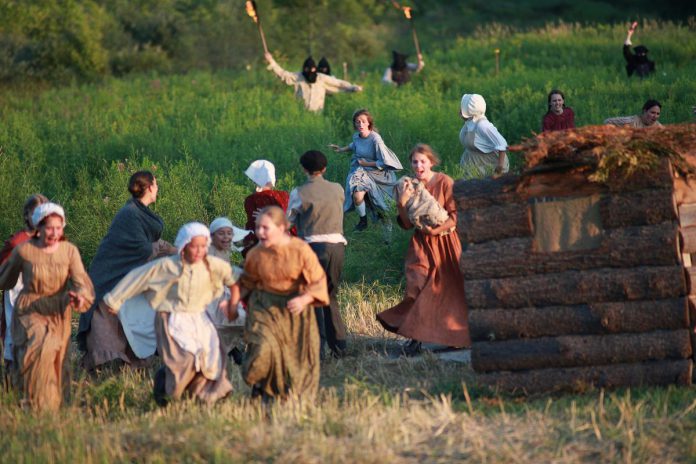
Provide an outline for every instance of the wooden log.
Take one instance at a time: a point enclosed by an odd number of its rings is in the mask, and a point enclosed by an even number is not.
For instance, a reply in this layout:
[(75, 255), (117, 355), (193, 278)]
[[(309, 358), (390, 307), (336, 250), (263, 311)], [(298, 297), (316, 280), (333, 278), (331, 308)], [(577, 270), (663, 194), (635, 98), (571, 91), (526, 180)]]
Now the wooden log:
[(688, 329), (669, 331), (658, 331), (636, 334), (576, 335), (512, 340), (493, 342), (474, 342), (472, 348), (472, 367), (478, 372), (502, 371), (507, 370), (513, 371), (557, 367), (570, 367), (637, 362), (666, 359), (686, 359), (692, 356), (690, 333)]
[(504, 205), (514, 202), (521, 202), (526, 200), (525, 196), (515, 191), (519, 181), (519, 177), (514, 175), (507, 175), (496, 179), (488, 178), (481, 179), (461, 180), (455, 182), (453, 189), (453, 194), (459, 210), (462, 211), (472, 208), (485, 208), (497, 205)]
[(546, 369), (512, 372), (501, 372), (478, 374), (477, 379), (480, 383), (506, 392), (522, 394), (547, 393), (561, 391), (583, 392), (592, 387), (609, 389), (619, 387), (635, 387), (651, 385), (665, 386), (673, 384), (680, 385), (692, 385), (693, 365), (692, 360), (674, 360), (637, 363), (554, 369)]
[(476, 243), (513, 237), (527, 237), (532, 235), (532, 221), (530, 207), (525, 203), (509, 203), (509, 204), (493, 206), (486, 208), (474, 208), (463, 211), (458, 214), (458, 220), (457, 229), (460, 239), (464, 243)]
[(546, 253), (533, 252), (533, 237), (505, 239), (476, 244), (468, 244), (463, 251), (460, 262), (460, 267), (465, 280), (470, 280), (508, 277), (608, 267), (658, 266), (680, 264), (677, 225), (671, 221), (653, 226), (642, 226), (608, 230), (604, 232), (600, 246), (594, 249)]
[(690, 254), (696, 252), (696, 227), (681, 227), (679, 231), (680, 233), (680, 238), (681, 252)]
[(512, 277), (496, 279), (465, 280), (465, 293), (469, 309), (504, 308), (514, 308), (581, 304), (591, 302), (631, 301), (676, 298), (686, 295), (686, 287), (683, 269), (679, 266), (661, 266), (657, 267), (639, 267), (627, 269), (600, 269), (535, 275), (524, 277)]
[(658, 224), (667, 221), (677, 220), (678, 216), (676, 204), (672, 191), (668, 189), (655, 189), (624, 193), (618, 193), (604, 196), (600, 204), (600, 213), (603, 227), (607, 229), (634, 226)]
[(469, 328), (472, 341), (496, 341), (512, 339), (567, 335), (583, 335), (650, 332), (657, 330), (668, 330), (689, 329), (689, 323), (687, 303), (685, 297), (665, 300), (628, 302), (597, 303), (571, 306), (559, 306), (536, 308), (469, 310)]

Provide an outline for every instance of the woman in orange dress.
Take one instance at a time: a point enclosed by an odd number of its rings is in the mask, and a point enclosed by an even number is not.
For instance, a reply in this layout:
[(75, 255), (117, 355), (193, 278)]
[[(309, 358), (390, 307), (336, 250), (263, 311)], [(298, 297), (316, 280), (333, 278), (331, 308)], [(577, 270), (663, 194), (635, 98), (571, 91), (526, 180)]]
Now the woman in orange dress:
[[(397, 305), (378, 314), (376, 319), (388, 330), (411, 339), (404, 349), (405, 354), (414, 355), (421, 351), (421, 342), (429, 342), (454, 347), (470, 347), (470, 341), (463, 281), (459, 267), (461, 245), (456, 231), (456, 208), (453, 196), (453, 181), (449, 176), (432, 170), (440, 161), (429, 145), (419, 144), (410, 153), (411, 166), (416, 178), (425, 184), (427, 190), (448, 213), (448, 220), (436, 227), (425, 226), (414, 232), (408, 248), (405, 260), (406, 292), (403, 301)], [(405, 205), (413, 193), (413, 188), (405, 186), (401, 195), (397, 198), (398, 222), (405, 230), (414, 227), (409, 218)]]

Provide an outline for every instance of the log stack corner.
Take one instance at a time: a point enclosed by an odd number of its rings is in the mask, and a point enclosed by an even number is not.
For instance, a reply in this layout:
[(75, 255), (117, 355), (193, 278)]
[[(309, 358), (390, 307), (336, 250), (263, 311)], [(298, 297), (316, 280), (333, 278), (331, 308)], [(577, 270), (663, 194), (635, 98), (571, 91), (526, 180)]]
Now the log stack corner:
[[(550, 135), (544, 134), (515, 148), (526, 156), (521, 175), (457, 181), (454, 190), (458, 211), (458, 231), (463, 248), (460, 266), (464, 280), (472, 343), (472, 365), (481, 383), (501, 390), (524, 393), (647, 385), (692, 384), (693, 376), (696, 312), (696, 174), (696, 124), (641, 131), (597, 126)], [(537, 230), (547, 203), (563, 221), (585, 220), (564, 212), (563, 208), (585, 198), (596, 216), (591, 246), (567, 247), (548, 252), (542, 245), (544, 231)], [(657, 161), (649, 167), (596, 181), (596, 174), (618, 148), (642, 150), (646, 147), (656, 147)]]

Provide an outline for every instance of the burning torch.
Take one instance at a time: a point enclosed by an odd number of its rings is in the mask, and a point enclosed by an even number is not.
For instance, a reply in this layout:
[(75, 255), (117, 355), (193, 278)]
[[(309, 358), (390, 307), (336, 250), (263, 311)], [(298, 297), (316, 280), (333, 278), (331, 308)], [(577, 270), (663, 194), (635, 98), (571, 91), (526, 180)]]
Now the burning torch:
[(262, 28), (260, 19), (256, 5), (255, 1), (251, 0), (246, 0), (246, 12), (253, 20), (256, 24), (260, 35), (263, 47), (265, 53), (269, 53), (264, 33)]
[(413, 8), (409, 7), (402, 7), (402, 12), (403, 10), (404, 15), (409, 22), (411, 27), (414, 43), (418, 57), (422, 56), (421, 55), (421, 51), (419, 42), (417, 34), (411, 12)]

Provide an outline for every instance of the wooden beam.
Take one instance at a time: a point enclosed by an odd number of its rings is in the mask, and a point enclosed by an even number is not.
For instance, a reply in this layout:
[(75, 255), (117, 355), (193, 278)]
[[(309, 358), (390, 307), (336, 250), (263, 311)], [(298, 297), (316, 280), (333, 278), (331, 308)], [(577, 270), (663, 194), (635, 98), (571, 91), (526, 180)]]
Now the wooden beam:
[(686, 286), (684, 272), (682, 266), (661, 266), (614, 269), (608, 268), (580, 271), (569, 271), (557, 273), (495, 279), (465, 280), (465, 293), (469, 309), (538, 307), (542, 306), (569, 305), (600, 302), (645, 300), (677, 298), (686, 295)]
[(532, 224), (531, 211), (527, 203), (508, 203), (510, 204), (491, 206), (487, 208), (471, 208), (458, 213), (457, 231), (462, 243), (477, 243), (514, 237), (527, 237), (532, 235)]
[(657, 330), (689, 329), (689, 318), (686, 298), (665, 299), (667, 300), (599, 303), (570, 306), (557, 306), (537, 308), (469, 310), (469, 328), (472, 341), (497, 341), (515, 339), (567, 335), (582, 335), (650, 332)]
[(571, 367), (638, 362), (667, 359), (686, 359), (692, 356), (690, 333), (688, 329), (669, 331), (658, 331), (636, 334), (576, 335), (511, 340), (494, 342), (473, 342), (471, 358), (473, 369), (478, 372), (503, 371), (508, 370), (512, 371), (558, 367)]
[(465, 280), (498, 278), (560, 272), (571, 270), (582, 270), (609, 267), (663, 266), (664, 265), (679, 264), (678, 232), (676, 223), (670, 221), (653, 226), (641, 226), (608, 230), (604, 232), (600, 247), (594, 249), (545, 253), (537, 253), (533, 251), (533, 238), (529, 237), (494, 240), (482, 243), (464, 245), (460, 267)]
[(603, 228), (608, 229), (632, 226), (651, 225), (678, 219), (676, 203), (671, 189), (654, 189), (623, 193), (617, 193), (604, 196), (600, 204), (600, 212)]
[(546, 369), (512, 372), (497, 372), (477, 375), (477, 379), (480, 383), (506, 392), (522, 394), (544, 393), (563, 391), (583, 392), (592, 387), (597, 388), (636, 387), (652, 385), (664, 386), (672, 384), (681, 385), (691, 385), (693, 373), (693, 364), (691, 360), (677, 360), (673, 361), (659, 361), (625, 364), (614, 364), (597, 366), (553, 369)]

